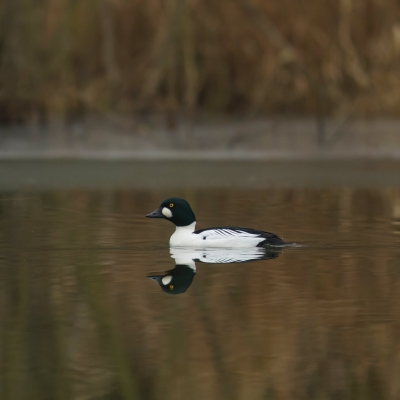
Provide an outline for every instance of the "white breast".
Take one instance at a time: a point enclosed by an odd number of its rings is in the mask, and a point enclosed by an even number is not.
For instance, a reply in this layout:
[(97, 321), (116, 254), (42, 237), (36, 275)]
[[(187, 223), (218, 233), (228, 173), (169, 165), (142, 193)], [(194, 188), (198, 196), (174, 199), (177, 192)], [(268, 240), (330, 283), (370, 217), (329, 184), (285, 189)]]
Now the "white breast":
[(195, 227), (196, 222), (194, 222), (188, 226), (180, 227), (177, 226), (175, 231), (173, 235), (171, 236), (170, 241), (170, 246), (174, 247), (185, 246), (193, 246), (197, 245), (193, 242), (194, 236), (198, 236), (193, 234)]

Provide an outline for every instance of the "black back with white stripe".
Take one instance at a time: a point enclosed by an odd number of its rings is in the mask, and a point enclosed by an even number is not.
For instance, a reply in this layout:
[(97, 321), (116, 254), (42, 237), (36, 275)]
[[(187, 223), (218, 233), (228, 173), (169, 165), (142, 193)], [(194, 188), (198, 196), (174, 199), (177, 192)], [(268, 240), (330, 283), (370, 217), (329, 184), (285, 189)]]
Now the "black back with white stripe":
[(221, 238), (240, 237), (246, 237), (263, 238), (264, 240), (259, 243), (256, 247), (275, 246), (281, 246), (286, 244), (284, 240), (279, 236), (269, 232), (248, 228), (244, 228), (232, 226), (225, 226), (221, 227), (214, 227), (195, 231), (194, 234), (199, 234), (203, 236), (203, 240), (207, 240), (207, 236), (221, 236)]

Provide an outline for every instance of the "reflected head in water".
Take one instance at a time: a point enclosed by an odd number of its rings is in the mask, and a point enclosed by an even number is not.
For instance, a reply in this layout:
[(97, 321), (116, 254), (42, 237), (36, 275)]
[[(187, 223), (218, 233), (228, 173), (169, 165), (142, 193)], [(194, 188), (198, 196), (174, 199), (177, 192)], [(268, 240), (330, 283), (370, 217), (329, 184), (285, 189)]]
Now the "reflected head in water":
[(172, 197), (163, 201), (157, 210), (147, 215), (148, 218), (161, 218), (169, 220), (176, 226), (176, 230), (170, 238), (170, 246), (175, 247), (220, 248), (247, 248), (277, 246), (283, 246), (288, 244), (280, 237), (269, 232), (258, 230), (231, 226), (215, 227), (195, 231), (196, 219), (194, 214), (188, 202), (183, 199)]
[(230, 249), (195, 250), (187, 249), (181, 249), (176, 248), (170, 249), (171, 257), (175, 259), (176, 265), (174, 269), (161, 273), (152, 274), (147, 276), (150, 279), (156, 281), (164, 292), (170, 294), (180, 294), (185, 293), (192, 283), (196, 272), (196, 267), (195, 262), (219, 264), (238, 263), (249, 262), (253, 261), (274, 259), (280, 255), (282, 251), (281, 249), (268, 249), (262, 248), (234, 250)]
[(156, 274), (147, 276), (148, 278), (157, 282), (163, 291), (169, 294), (181, 294), (185, 292), (189, 287), (192, 283), (194, 277), (197, 271), (190, 266), (186, 265), (176, 265), (174, 269), (167, 271), (163, 274)]

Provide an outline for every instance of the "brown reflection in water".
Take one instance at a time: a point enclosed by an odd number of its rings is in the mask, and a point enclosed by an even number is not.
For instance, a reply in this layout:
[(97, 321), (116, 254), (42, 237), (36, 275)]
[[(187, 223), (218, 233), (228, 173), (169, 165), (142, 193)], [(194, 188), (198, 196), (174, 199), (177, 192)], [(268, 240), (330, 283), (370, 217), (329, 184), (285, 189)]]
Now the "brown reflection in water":
[[(0, 205), (0, 399), (291, 399), (295, 398), (390, 399), (400, 397), (400, 316), (400, 281), (398, 236), (393, 233), (393, 220), (397, 219), (398, 189), (377, 190), (330, 189), (322, 190), (190, 191), (177, 193), (155, 192), (103, 192), (3, 193)], [(166, 243), (174, 227), (166, 221), (149, 221), (143, 217), (171, 194), (185, 197), (193, 206), (201, 227), (228, 224), (266, 229), (282, 235), (287, 240), (313, 243), (312, 248), (288, 249), (276, 260), (234, 265), (198, 265), (196, 279), (188, 292), (180, 296), (167, 296), (145, 276), (151, 271), (174, 268)]]

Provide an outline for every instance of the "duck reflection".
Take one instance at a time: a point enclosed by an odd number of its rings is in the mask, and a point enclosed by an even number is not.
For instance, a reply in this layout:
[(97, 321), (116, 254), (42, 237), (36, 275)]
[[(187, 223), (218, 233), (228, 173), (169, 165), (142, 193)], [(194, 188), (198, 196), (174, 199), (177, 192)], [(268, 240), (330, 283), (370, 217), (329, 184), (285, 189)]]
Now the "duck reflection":
[(171, 249), (171, 257), (175, 259), (176, 267), (163, 273), (148, 275), (147, 277), (157, 282), (163, 291), (169, 294), (182, 294), (188, 289), (192, 282), (196, 273), (196, 267), (195, 260), (191, 257), (192, 253), (181, 253), (175, 249)]
[(157, 282), (163, 291), (169, 294), (180, 294), (185, 293), (192, 283), (196, 272), (196, 262), (217, 264), (240, 263), (273, 259), (277, 257), (282, 253), (282, 249), (278, 248), (271, 249), (263, 248), (235, 249), (221, 249), (199, 250), (194, 250), (183, 248), (170, 248), (171, 257), (175, 259), (175, 268), (162, 273), (156, 273), (147, 276), (148, 278)]

